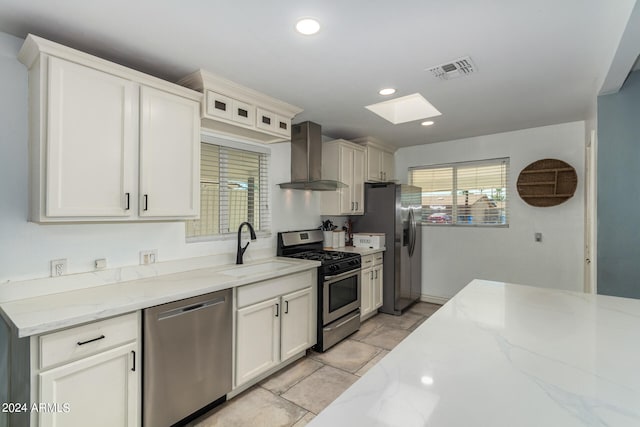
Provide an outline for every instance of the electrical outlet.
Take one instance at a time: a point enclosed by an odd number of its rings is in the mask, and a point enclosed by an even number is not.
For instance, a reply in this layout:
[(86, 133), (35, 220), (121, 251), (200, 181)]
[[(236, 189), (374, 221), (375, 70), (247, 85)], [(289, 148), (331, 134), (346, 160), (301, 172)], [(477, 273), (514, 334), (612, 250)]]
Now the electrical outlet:
[(537, 231), (534, 235), (534, 238), (535, 242), (541, 242), (542, 240), (542, 233), (538, 232)]
[(101, 258), (103, 259), (96, 259), (95, 262), (95, 268), (96, 270), (100, 270), (105, 269), (107, 265), (107, 261), (106, 258)]
[(146, 250), (140, 251), (140, 265), (146, 265), (156, 263), (158, 258), (158, 253), (157, 249), (153, 249), (151, 250)]
[(50, 265), (51, 277), (57, 277), (66, 274), (67, 270), (67, 259), (59, 259), (55, 260), (51, 260)]

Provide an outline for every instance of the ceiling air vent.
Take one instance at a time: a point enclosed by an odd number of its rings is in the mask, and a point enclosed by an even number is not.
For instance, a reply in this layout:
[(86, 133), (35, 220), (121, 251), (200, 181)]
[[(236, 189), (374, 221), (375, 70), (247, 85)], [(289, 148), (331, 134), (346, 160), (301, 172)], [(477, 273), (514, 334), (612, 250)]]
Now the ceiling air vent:
[(464, 76), (476, 72), (477, 68), (469, 56), (462, 57), (450, 62), (426, 69), (436, 77), (443, 80), (447, 80)]

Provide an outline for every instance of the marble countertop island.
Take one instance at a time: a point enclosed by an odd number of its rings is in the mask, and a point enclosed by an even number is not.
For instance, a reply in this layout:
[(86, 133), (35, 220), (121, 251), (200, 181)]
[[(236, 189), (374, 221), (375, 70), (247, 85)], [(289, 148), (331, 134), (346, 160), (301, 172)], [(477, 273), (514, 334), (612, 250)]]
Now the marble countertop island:
[(310, 426), (403, 426), (465, 427), (476, 426), (505, 427), (640, 426), (640, 300), (603, 296), (478, 280), (474, 280), (417, 329), (311, 422)]

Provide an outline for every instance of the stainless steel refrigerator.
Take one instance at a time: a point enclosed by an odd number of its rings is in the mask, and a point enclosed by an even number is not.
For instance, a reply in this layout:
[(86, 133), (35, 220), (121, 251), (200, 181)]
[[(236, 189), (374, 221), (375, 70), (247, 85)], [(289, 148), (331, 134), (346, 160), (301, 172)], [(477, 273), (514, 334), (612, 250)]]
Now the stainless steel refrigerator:
[(410, 305), (420, 298), (421, 292), (421, 188), (413, 186), (390, 183), (366, 183), (365, 188), (365, 212), (363, 216), (353, 217), (353, 232), (368, 232), (385, 233), (385, 244), (386, 248), (383, 261), (383, 304), (379, 311), (391, 314), (399, 314)]

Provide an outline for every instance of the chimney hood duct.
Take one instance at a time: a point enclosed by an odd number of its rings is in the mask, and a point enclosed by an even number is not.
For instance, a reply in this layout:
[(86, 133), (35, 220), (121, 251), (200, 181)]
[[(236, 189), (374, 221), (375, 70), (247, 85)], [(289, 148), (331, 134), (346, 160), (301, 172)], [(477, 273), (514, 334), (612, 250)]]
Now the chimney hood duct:
[(325, 180), (321, 179), (322, 164), (322, 148), (321, 125), (309, 121), (291, 126), (291, 182), (279, 184), (280, 188), (287, 189), (325, 191), (334, 191), (340, 188), (348, 187), (347, 185), (341, 182), (333, 180)]

